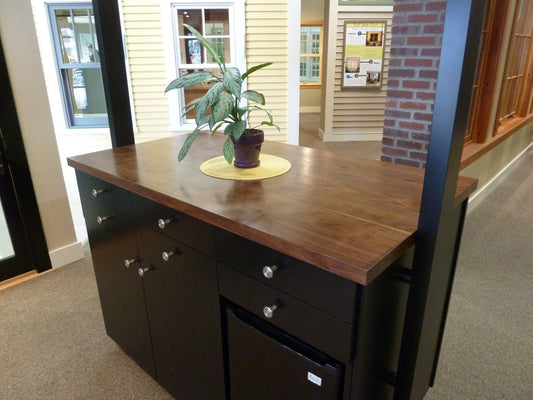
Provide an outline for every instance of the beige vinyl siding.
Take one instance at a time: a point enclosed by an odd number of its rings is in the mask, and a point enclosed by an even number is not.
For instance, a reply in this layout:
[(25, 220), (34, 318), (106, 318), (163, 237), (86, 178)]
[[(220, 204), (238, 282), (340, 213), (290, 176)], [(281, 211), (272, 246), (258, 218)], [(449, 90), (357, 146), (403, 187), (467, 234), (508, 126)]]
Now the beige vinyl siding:
[(130, 73), (134, 108), (137, 130), (136, 141), (148, 140), (170, 135), (169, 126), (169, 117), (168, 100), (163, 92), (166, 86), (166, 74), (164, 44), (161, 26), (161, 16), (160, 1), (140, 0), (123, 0), (122, 4)]
[[(266, 107), (271, 110), (275, 122), (280, 128), (280, 132), (274, 128), (263, 126), (265, 134), (269, 140), (278, 140), (283, 141), (287, 140), (288, 105), (288, 1), (246, 0), (246, 46), (247, 68), (266, 62), (272, 61), (272, 65), (251, 75), (248, 80), (248, 89), (259, 91), (265, 95)], [(256, 116), (252, 115), (250, 126), (265, 120), (259, 111)]]
[[(329, 98), (332, 103), (332, 111), (328, 117), (329, 122), (324, 133), (324, 141), (363, 140), (380, 140), (383, 132), (386, 95), (390, 55), (392, 12), (364, 12), (360, 10), (351, 12), (340, 10), (337, 15), (334, 60), (335, 60), (334, 75), (335, 75), (333, 88), (329, 93)], [(381, 88), (358, 88), (342, 89), (344, 37), (344, 26), (346, 21), (358, 21), (372, 20), (383, 20), (387, 21), (385, 36), (385, 47), (383, 65), (382, 84)], [(329, 64), (327, 70), (331, 70)]]

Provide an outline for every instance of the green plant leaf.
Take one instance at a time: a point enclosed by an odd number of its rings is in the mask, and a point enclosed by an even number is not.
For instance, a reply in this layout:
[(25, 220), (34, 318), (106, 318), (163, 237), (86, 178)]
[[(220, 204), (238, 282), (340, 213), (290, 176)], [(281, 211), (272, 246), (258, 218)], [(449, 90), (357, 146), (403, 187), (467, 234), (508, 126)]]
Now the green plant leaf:
[(262, 121), (260, 124), (254, 127), (255, 128), (259, 127), (264, 125), (273, 127), (277, 128), (278, 131), (280, 131), (280, 127), (272, 122), (266, 121)]
[(225, 88), (239, 100), (241, 96), (242, 84), (241, 76), (240, 75), (240, 71), (234, 67), (230, 67), (225, 73), (223, 77), (223, 83)]
[(248, 91), (243, 92), (242, 96), (248, 100), (255, 102), (262, 105), (265, 105), (265, 100), (264, 95), (256, 91), (250, 90), (246, 90)]
[(187, 24), (182, 25), (189, 30), (196, 38), (200, 43), (208, 52), (211, 56), (213, 60), (217, 63), (221, 71), (225, 72), (226, 70), (224, 62), (220, 58), (215, 51), (208, 41), (203, 37), (201, 33), (191, 26)]
[(237, 121), (227, 125), (224, 131), (224, 134), (229, 136), (233, 136), (234, 139), (237, 140), (242, 136), (246, 129), (246, 122), (241, 120), (240, 120), (238, 121)]
[(223, 148), (223, 153), (224, 157), (228, 164), (230, 164), (230, 166), (233, 161), (234, 153), (234, 148), (233, 143), (229, 137), (228, 137), (224, 143)]
[(234, 103), (233, 96), (226, 92), (222, 91), (218, 99), (211, 108), (212, 110), (212, 117), (213, 125), (218, 122), (225, 120), (231, 113), (233, 109)]
[(169, 91), (174, 89), (178, 89), (191, 86), (205, 81), (210, 81), (214, 76), (213, 72), (207, 71), (197, 71), (182, 76), (173, 80), (173, 81), (169, 83), (165, 90), (165, 94)]
[(189, 134), (181, 148), (179, 153), (178, 156), (178, 161), (182, 161), (185, 157), (189, 151), (190, 148), (193, 142), (196, 138), (201, 128), (197, 127)]
[(218, 99), (222, 91), (223, 87), (222, 81), (217, 83), (213, 84), (206, 93), (195, 106), (195, 118), (197, 125), (198, 125), (208, 111)]
[(273, 64), (272, 62), (267, 62), (253, 67), (251, 68), (242, 75), (242, 80), (246, 79), (247, 76), (260, 69), (264, 68)]

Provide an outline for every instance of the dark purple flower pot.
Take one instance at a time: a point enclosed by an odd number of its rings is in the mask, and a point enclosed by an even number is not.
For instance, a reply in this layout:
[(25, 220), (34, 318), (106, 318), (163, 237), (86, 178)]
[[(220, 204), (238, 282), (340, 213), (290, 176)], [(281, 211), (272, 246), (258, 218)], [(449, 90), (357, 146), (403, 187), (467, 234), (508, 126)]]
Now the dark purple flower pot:
[(243, 135), (236, 142), (231, 136), (231, 139), (234, 145), (234, 165), (239, 168), (251, 168), (259, 166), (260, 162), (259, 158), (262, 144), (264, 140), (264, 131), (257, 129), (247, 129)]

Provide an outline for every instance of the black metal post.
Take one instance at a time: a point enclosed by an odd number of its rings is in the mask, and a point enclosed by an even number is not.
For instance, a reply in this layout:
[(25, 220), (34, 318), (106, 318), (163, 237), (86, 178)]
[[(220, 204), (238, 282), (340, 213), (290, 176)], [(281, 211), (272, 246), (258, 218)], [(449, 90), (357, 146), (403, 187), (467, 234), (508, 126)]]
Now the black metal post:
[(453, 206), (458, 178), (464, 138), (473, 83), (484, 8), (487, 0), (448, 0), (447, 4), (439, 71), (434, 109), (416, 242), (415, 251), (397, 379), (398, 384), (394, 394), (394, 400), (422, 399), (433, 382), (443, 330), (458, 249), (460, 234), (457, 230), (458, 221), (464, 213), (464, 209)]
[(113, 148), (135, 143), (134, 137), (128, 86), (123, 43), (120, 21), (120, 12), (117, 0), (92, 0), (98, 41), (101, 66), (112, 144)]

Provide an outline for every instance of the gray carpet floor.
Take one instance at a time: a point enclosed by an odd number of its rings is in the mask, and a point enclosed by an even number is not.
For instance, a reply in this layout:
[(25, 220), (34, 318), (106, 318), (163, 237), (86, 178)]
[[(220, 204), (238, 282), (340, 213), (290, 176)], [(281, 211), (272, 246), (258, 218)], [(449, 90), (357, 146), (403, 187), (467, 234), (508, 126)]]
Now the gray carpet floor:
[[(533, 151), (529, 151), (504, 181), (467, 217), (436, 384), (426, 396), (426, 400), (533, 400), (533, 279), (531, 274), (533, 247)], [(67, 399), (100, 400), (166, 400), (172, 398), (125, 355), (105, 334), (90, 257), (0, 292), (0, 400), (60, 400)]]

